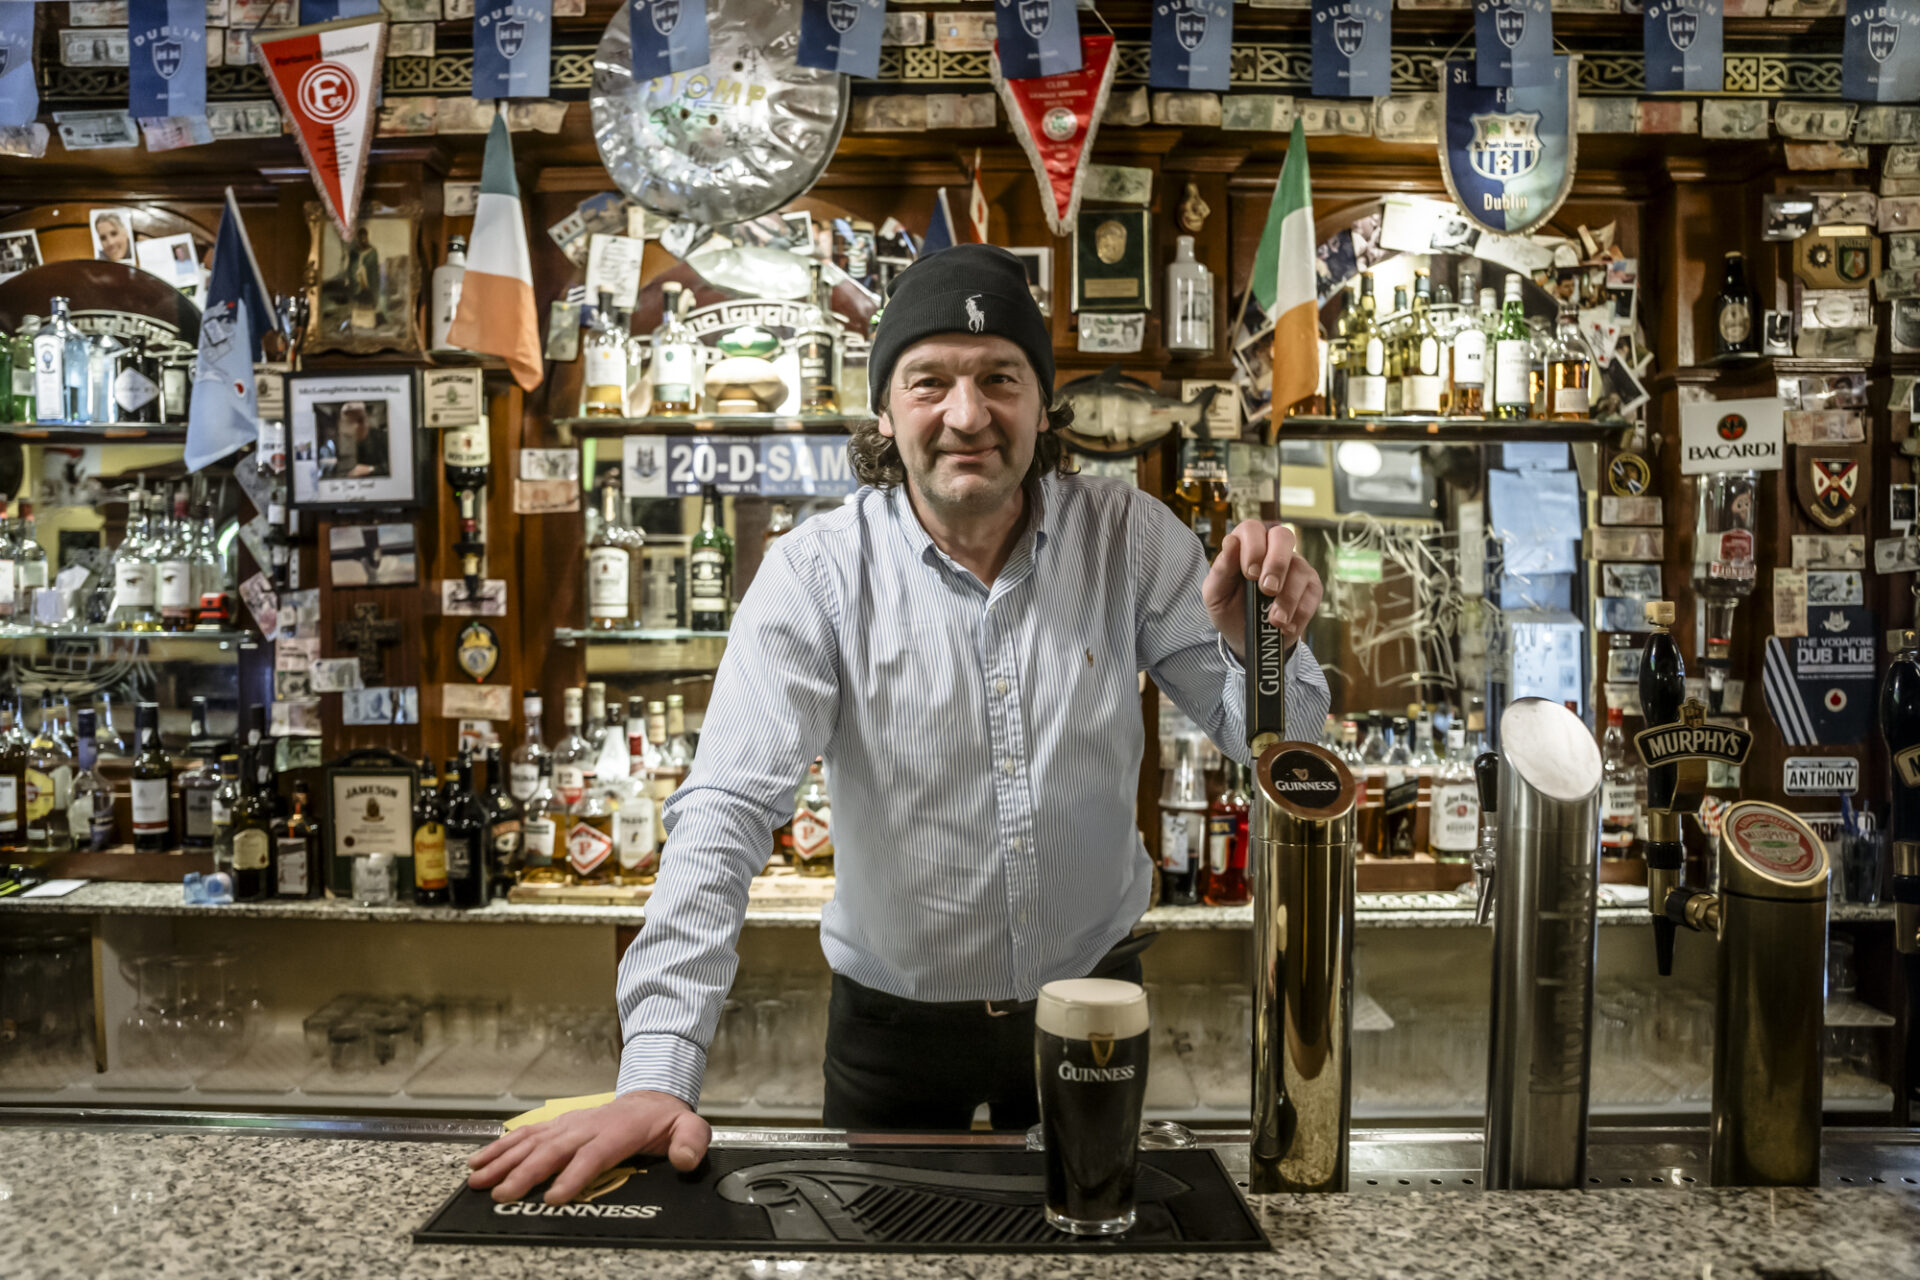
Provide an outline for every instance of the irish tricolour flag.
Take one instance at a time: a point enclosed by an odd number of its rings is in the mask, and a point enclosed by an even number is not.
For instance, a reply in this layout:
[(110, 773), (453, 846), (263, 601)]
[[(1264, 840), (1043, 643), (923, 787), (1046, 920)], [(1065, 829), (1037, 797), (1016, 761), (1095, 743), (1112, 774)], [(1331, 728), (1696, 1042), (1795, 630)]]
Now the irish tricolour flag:
[(1251, 288), (1261, 307), (1274, 320), (1272, 410), (1275, 421), (1296, 402), (1315, 393), (1319, 380), (1319, 362), (1315, 235), (1308, 168), (1307, 146), (1302, 123), (1296, 119), (1253, 269)]
[(486, 147), (481, 184), (457, 313), (449, 331), (449, 342), (456, 347), (503, 357), (520, 387), (530, 391), (541, 382), (542, 360), (531, 277), (530, 258), (505, 110), (496, 113)]

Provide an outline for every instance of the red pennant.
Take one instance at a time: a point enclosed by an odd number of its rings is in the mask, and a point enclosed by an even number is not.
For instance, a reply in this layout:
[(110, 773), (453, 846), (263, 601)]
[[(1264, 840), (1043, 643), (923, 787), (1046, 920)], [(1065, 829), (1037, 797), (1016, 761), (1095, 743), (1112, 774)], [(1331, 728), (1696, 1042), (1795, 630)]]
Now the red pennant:
[(312, 25), (254, 39), (254, 49), (283, 112), (294, 122), (294, 131), (324, 206), (345, 241), (353, 238), (377, 105), (387, 32), (383, 16), (368, 16)]
[(1033, 164), (1041, 189), (1042, 202), (1050, 227), (1057, 236), (1070, 235), (1080, 202), (1085, 168), (1108, 98), (1116, 67), (1115, 40), (1111, 35), (1082, 35), (1083, 64), (1078, 71), (1031, 79), (1007, 80), (1002, 73), (997, 46), (991, 64), (995, 86), (1006, 105), (1015, 132)]

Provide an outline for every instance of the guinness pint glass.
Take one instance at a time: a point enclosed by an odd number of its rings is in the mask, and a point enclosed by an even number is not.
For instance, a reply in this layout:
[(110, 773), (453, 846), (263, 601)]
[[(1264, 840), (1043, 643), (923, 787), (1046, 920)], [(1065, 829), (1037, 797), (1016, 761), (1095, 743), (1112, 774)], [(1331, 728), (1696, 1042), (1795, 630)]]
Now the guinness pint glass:
[(1149, 1046), (1147, 1001), (1142, 987), (1128, 982), (1091, 978), (1051, 982), (1040, 990), (1036, 1011), (1036, 1071), (1045, 1154), (1046, 1218), (1054, 1227), (1078, 1235), (1106, 1235), (1127, 1231), (1135, 1222), (1134, 1195), (1138, 1140), (1147, 1081)]

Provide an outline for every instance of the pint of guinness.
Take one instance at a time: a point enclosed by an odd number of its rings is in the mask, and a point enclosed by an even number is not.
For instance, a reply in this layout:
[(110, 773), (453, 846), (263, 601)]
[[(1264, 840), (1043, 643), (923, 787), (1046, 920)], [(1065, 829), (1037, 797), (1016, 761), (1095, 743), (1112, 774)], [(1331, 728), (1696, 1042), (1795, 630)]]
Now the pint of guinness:
[(1036, 1073), (1045, 1151), (1046, 1218), (1054, 1227), (1080, 1236), (1122, 1233), (1133, 1226), (1137, 1147), (1148, 1075), (1149, 1025), (1146, 995), (1141, 987), (1129, 982), (1088, 978), (1051, 982), (1040, 989), (1036, 1011)]

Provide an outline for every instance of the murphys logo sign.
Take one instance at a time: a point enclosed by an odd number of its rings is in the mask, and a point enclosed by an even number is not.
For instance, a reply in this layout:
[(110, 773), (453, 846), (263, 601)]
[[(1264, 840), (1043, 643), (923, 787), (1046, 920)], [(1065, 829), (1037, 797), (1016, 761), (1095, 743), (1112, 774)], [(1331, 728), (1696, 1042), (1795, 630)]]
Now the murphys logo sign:
[(1577, 70), (1576, 57), (1554, 58), (1551, 83), (1535, 86), (1483, 87), (1475, 83), (1475, 62), (1470, 59), (1444, 61), (1439, 65), (1443, 122), (1438, 155), (1448, 190), (1469, 219), (1486, 230), (1509, 234), (1523, 233), (1548, 222), (1570, 192), (1575, 172), (1577, 140), (1574, 128)]
[(1704, 705), (1696, 699), (1689, 699), (1683, 704), (1679, 722), (1648, 727), (1636, 735), (1635, 744), (1643, 762), (1650, 768), (1690, 758), (1713, 760), (1736, 766), (1744, 763), (1751, 749), (1753, 738), (1751, 733), (1731, 725), (1706, 723)]

